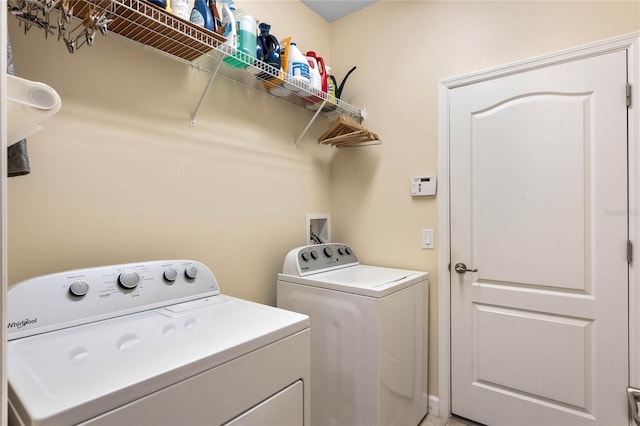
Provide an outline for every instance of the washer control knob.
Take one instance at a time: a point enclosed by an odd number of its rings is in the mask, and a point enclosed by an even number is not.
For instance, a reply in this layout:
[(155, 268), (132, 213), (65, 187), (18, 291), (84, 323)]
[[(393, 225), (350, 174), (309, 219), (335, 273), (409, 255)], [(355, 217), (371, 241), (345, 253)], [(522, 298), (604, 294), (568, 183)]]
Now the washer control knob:
[(345, 247), (345, 251), (347, 255), (351, 255), (352, 254), (352, 250), (348, 247)]
[(330, 257), (329, 258), (333, 256), (333, 250), (329, 247), (325, 247), (323, 251), (326, 257)]
[(337, 249), (339, 250), (338, 251), (339, 255), (341, 255), (341, 256), (345, 254), (345, 250), (341, 247)]
[(177, 269), (173, 268), (169, 268), (165, 270), (163, 275), (165, 280), (170, 281), (168, 282), (173, 282), (177, 279), (178, 275)]
[(314, 260), (318, 258), (318, 254), (317, 251), (313, 250), (310, 253), (311, 256)]
[(138, 286), (140, 281), (140, 277), (138, 273), (134, 271), (125, 271), (119, 275), (118, 280), (119, 284), (123, 287), (127, 289), (132, 289)]
[(306, 262), (310, 261), (309, 260), (309, 254), (306, 252), (302, 252), (301, 255), (302, 260)]
[(198, 273), (198, 271), (196, 267), (192, 265), (188, 265), (185, 269), (185, 274), (187, 278), (191, 279), (195, 279)]
[(72, 283), (69, 288), (70, 293), (75, 296), (80, 297), (81, 297), (87, 294), (89, 290), (89, 286), (87, 282), (83, 280), (79, 280)]

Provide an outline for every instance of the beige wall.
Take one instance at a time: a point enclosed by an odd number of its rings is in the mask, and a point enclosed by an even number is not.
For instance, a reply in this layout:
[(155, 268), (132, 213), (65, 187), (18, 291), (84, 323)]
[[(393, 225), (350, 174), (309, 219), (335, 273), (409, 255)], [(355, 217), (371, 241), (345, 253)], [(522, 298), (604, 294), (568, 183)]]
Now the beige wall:
[(437, 87), (440, 80), (635, 31), (640, 29), (639, 2), (587, 1), (382, 1), (333, 23), (331, 29), (333, 62), (336, 75), (341, 78), (353, 64), (359, 68), (348, 79), (343, 97), (348, 102), (366, 107), (369, 114), (365, 124), (378, 133), (384, 141), (384, 145), (368, 148), (339, 150), (332, 159), (332, 215), (334, 236), (358, 249), (361, 262), (424, 270), (431, 273), (429, 356), (429, 394), (438, 395), (437, 255), (436, 251), (420, 249), (420, 230), (426, 228), (437, 229), (437, 200), (430, 197), (411, 198), (408, 184), (413, 176), (437, 174)]
[(261, 96), (223, 79), (216, 80), (197, 117), (196, 127), (189, 124), (189, 116), (209, 76), (114, 36), (97, 36), (95, 44), (72, 55), (53, 36), (47, 40), (35, 29), (24, 35), (15, 18), (8, 18), (17, 75), (51, 84), (60, 94), (64, 103), (61, 112), (46, 123), (46, 130), (29, 139), (32, 175), (9, 179), (9, 282), (65, 269), (159, 258), (193, 258), (211, 266), (225, 293), (269, 304), (275, 304), (275, 278), (287, 250), (304, 243), (304, 214), (331, 212), (333, 240), (351, 243), (365, 263), (424, 270), (431, 272), (429, 394), (437, 394), (437, 288), (436, 251), (420, 249), (420, 229), (437, 228), (436, 199), (409, 197), (409, 178), (437, 172), (437, 83), (441, 79), (539, 55), (640, 29), (638, 2), (590, 2), (383, 1), (329, 25), (298, 1), (237, 1), (259, 19), (272, 23), (272, 32), (279, 37), (294, 35), (302, 50), (315, 50), (327, 59), (339, 81), (353, 64), (359, 66), (346, 83), (342, 99), (367, 109), (366, 125), (381, 135), (383, 146), (337, 150), (316, 145), (315, 139), (329, 124), (324, 118), (314, 125), (297, 150), (291, 145), (310, 117), (310, 113), (268, 96)]

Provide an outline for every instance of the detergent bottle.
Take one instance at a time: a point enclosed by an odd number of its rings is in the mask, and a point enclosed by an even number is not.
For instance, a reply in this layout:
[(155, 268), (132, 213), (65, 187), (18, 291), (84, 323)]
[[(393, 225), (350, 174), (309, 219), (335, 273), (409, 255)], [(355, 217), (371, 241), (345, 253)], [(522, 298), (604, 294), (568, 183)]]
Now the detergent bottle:
[(255, 60), (257, 48), (257, 24), (255, 18), (243, 9), (237, 9), (234, 15), (236, 23), (236, 29), (238, 40), (238, 51), (246, 54), (237, 56), (252, 65)]
[(149, 2), (158, 6), (165, 10), (167, 9), (166, 0), (148, 0)]
[[(310, 56), (306, 56), (309, 66), (310, 81), (309, 86), (309, 92), (313, 93), (320, 92), (322, 87), (321, 75), (318, 68), (318, 64), (316, 58)], [(308, 96), (303, 98), (306, 108), (312, 110), (316, 110), (319, 108), (321, 100), (318, 96)]]
[(331, 73), (331, 67), (325, 66), (326, 71), (327, 101), (322, 111), (325, 112), (334, 111), (337, 107), (336, 102), (336, 95), (334, 79)]
[(188, 0), (170, 0), (170, 7), (173, 14), (185, 20), (189, 20), (191, 11), (190, 6)]
[[(247, 67), (248, 63), (253, 63), (249, 56), (255, 57), (256, 45), (255, 19), (243, 11), (238, 11), (235, 7), (231, 6), (233, 0), (225, 0), (224, 6), (229, 6), (223, 8), (222, 19), (226, 26), (226, 20), (229, 19), (231, 20), (229, 25), (234, 28), (228, 30), (227, 38), (231, 37), (235, 42), (235, 48), (230, 55), (224, 58), (223, 62), (232, 67), (237, 68), (243, 68)], [(242, 31), (245, 40), (241, 51), (240, 40), (240, 31)], [(253, 37), (246, 33), (253, 27)], [(252, 47), (245, 44), (252, 39), (253, 40)]]
[(221, 19), (222, 23), (222, 35), (227, 39), (223, 44), (233, 49), (238, 49), (238, 36), (236, 33), (236, 21), (233, 16), (233, 12), (231, 9), (231, 5), (233, 4), (233, 0), (222, 0), (222, 4), (220, 14), (222, 15)]
[(266, 63), (277, 69), (281, 69), (280, 45), (276, 37), (269, 33), (271, 28), (269, 24), (262, 21), (259, 25), (260, 34), (258, 37), (258, 43), (262, 50), (262, 57), (260, 59)]
[[(299, 50), (295, 42), (291, 42), (289, 46), (287, 74), (287, 81), (290, 82), (302, 83), (303, 86), (310, 84), (310, 76), (309, 65), (306, 57)], [(299, 90), (299, 85), (289, 85), (289, 89), (295, 91)]]
[(316, 58), (306, 55), (309, 68), (310, 81), (309, 86), (321, 92), (322, 88), (322, 83), (321, 76)]
[(277, 38), (269, 33), (270, 29), (270, 25), (262, 21), (259, 25), (260, 33), (257, 38), (257, 59), (275, 69), (268, 69), (263, 66), (259, 67), (266, 72), (258, 73), (257, 78), (261, 80), (266, 80), (278, 75), (281, 68), (280, 44)]
[(291, 37), (287, 37), (280, 41), (280, 47), (281, 69), (277, 78), (269, 79), (263, 82), (264, 87), (269, 89), (272, 94), (281, 97), (285, 97), (291, 94), (291, 90), (286, 87), (290, 86), (282, 83), (287, 78), (288, 74), (289, 57), (290, 51)]
[(221, 12), (222, 34), (226, 39), (226, 40), (223, 44), (225, 52), (229, 54), (235, 54), (235, 50), (237, 49), (237, 37), (235, 20), (231, 6), (233, 2), (232, 0), (222, 0)]
[(218, 8), (215, 0), (208, 0), (208, 6), (211, 12), (213, 20), (213, 31), (219, 34), (222, 34), (224, 29), (223, 28), (222, 22)]
[(191, 12), (190, 21), (195, 24), (203, 27), (211, 31), (214, 31), (213, 17), (210, 9), (207, 4), (206, 0), (195, 0), (194, 6)]
[(318, 56), (314, 51), (310, 51), (306, 53), (307, 58), (313, 58), (317, 64), (318, 71), (320, 75), (320, 85), (319, 90), (322, 90), (323, 92), (327, 92), (327, 77), (328, 79), (327, 72), (323, 57)]
[[(312, 87), (320, 92), (327, 92), (327, 78), (324, 60), (312, 51), (308, 51), (306, 55), (310, 68), (310, 84)], [(320, 102), (323, 100), (316, 96), (305, 98), (305, 101), (312, 102)], [(319, 106), (312, 108), (307, 107), (307, 108), (316, 110)]]

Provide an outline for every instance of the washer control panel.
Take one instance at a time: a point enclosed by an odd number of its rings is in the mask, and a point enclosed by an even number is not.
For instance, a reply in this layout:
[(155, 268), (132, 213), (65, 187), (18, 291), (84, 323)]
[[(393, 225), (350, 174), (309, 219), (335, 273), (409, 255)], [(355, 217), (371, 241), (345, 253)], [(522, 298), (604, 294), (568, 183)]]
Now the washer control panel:
[(166, 260), (106, 266), (62, 272), (29, 279), (16, 284), (9, 289), (7, 299), (7, 310), (8, 336), (9, 340), (54, 330), (161, 307), (220, 294), (217, 282), (212, 272), (204, 264), (189, 260)]
[(310, 245), (296, 248), (290, 251), (285, 258), (283, 269), (283, 274), (298, 276), (302, 276), (341, 268), (348, 266), (353, 266), (358, 264), (358, 260), (353, 250), (345, 244), (333, 243), (326, 244)]

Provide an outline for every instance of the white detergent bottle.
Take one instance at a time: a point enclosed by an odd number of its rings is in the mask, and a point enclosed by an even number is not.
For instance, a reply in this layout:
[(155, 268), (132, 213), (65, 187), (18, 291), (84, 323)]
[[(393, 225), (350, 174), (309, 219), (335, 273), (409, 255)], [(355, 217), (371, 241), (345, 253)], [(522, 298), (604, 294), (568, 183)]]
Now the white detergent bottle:
[(235, 49), (237, 49), (237, 35), (235, 21), (231, 7), (232, 1), (222, 1), (221, 13), (221, 17), (222, 25), (224, 30), (222, 35), (227, 39), (223, 44), (232, 49), (231, 51), (225, 48), (225, 52), (232, 55), (235, 54)]
[(172, 0), (171, 5), (172, 13), (177, 16), (188, 21), (190, 20), (191, 10), (192, 10), (192, 6), (188, 0)]
[[(292, 82), (303, 83), (303, 86), (310, 84), (310, 76), (309, 65), (307, 59), (300, 51), (295, 43), (291, 41), (289, 48), (287, 75), (287, 81)], [(299, 90), (300, 88), (289, 84), (291, 90)]]

